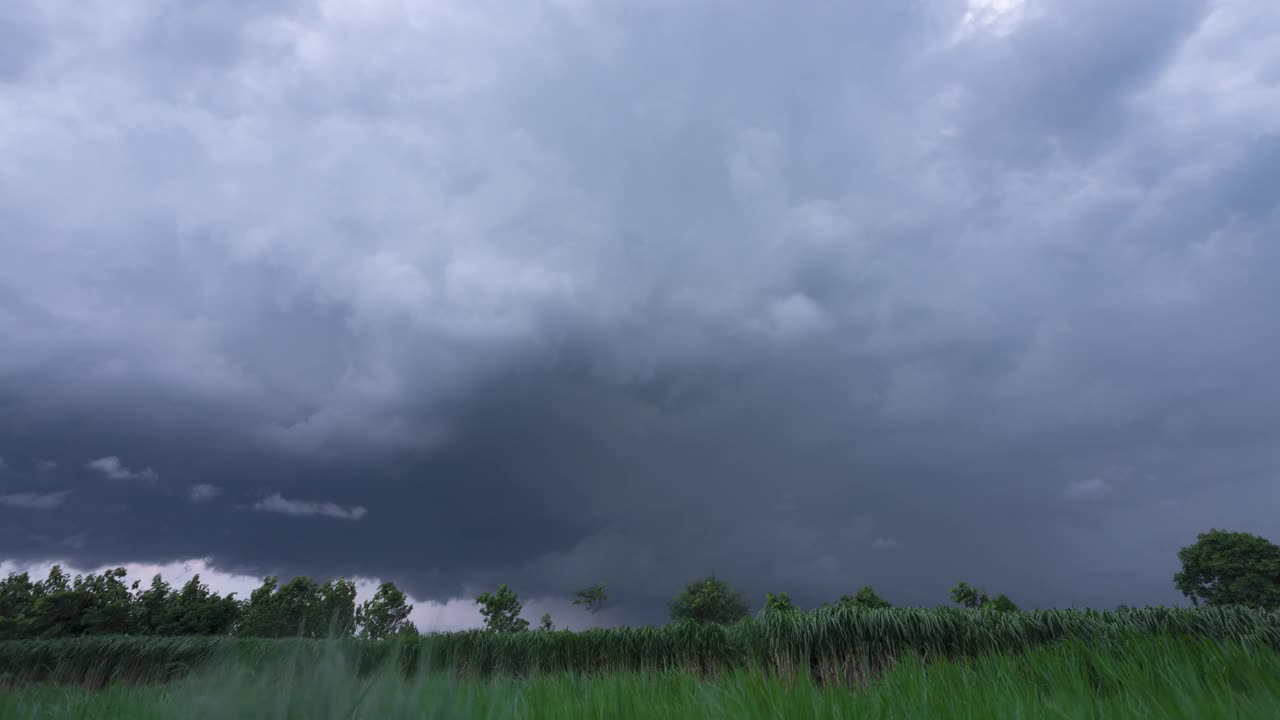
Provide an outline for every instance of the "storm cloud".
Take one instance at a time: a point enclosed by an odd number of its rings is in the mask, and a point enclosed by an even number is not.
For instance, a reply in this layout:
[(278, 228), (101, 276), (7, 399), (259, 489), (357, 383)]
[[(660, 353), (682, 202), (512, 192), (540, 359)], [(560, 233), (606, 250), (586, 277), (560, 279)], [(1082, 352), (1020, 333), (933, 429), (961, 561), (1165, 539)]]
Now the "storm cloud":
[(0, 557), (15, 563), (200, 563), (226, 573), (384, 577), (441, 604), (507, 582), (525, 597), (558, 598), (594, 581), (608, 583), (622, 623), (662, 620), (664, 600), (691, 578), (716, 572), (758, 600), (769, 590), (815, 605), (870, 583), (892, 603), (939, 605), (960, 578), (1033, 606), (1175, 603), (1176, 550), (1213, 526), (1280, 537), (1280, 323), (1275, 322), (1280, 249), (1280, 7), (1268, 0), (937, 0), (848, 3), (396, 0), (223, 2), (9, 0), (0, 16), (0, 457)]

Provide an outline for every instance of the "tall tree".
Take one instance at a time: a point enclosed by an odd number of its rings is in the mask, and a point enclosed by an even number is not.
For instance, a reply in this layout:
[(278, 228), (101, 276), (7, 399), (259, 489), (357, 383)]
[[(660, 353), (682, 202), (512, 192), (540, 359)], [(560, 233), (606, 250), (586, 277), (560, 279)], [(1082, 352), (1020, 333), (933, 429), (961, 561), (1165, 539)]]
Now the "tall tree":
[(684, 589), (669, 602), (670, 617), (674, 620), (690, 620), (695, 622), (729, 624), (747, 617), (750, 611), (747, 601), (741, 594), (734, 590), (724, 581), (712, 576), (702, 580), (688, 582)]
[(219, 635), (231, 632), (240, 616), (242, 606), (235, 598), (233, 593), (223, 597), (201, 582), (198, 574), (192, 577), (178, 592), (170, 594), (168, 607), (160, 634), (181, 636), (198, 635)]
[(354, 632), (356, 623), (355, 619), (356, 607), (356, 588), (354, 582), (343, 578), (326, 581), (319, 590), (321, 611), (320, 619), (324, 622), (324, 634), (333, 637), (350, 637)]
[(307, 576), (296, 576), (278, 589), (275, 599), (279, 607), (281, 636), (321, 637), (326, 633), (327, 625), (320, 597), (320, 588), (314, 579)]
[(1175, 586), (1196, 605), (1203, 604), (1212, 606), (1237, 605), (1267, 609), (1280, 608), (1280, 546), (1253, 534), (1212, 529), (1198, 535), (1196, 543), (1182, 548), (1177, 555), (1183, 566), (1174, 576)]
[(132, 598), (125, 582), (127, 572), (122, 566), (95, 574), (76, 578), (71, 591), (79, 596), (77, 603), (83, 608), (81, 620), (82, 630), (85, 634), (128, 634), (131, 630), (131, 609)]
[(528, 621), (520, 617), (522, 606), (515, 592), (506, 585), (502, 584), (495, 593), (486, 592), (476, 597), (475, 602), (481, 606), (481, 613), (485, 620), (486, 628), (494, 632), (505, 633), (521, 632), (527, 630), (529, 625)]
[(551, 614), (548, 612), (543, 614), (540, 621), (539, 630), (542, 631), (554, 631)]
[(280, 637), (284, 635), (284, 622), (280, 606), (277, 600), (278, 578), (274, 576), (267, 576), (261, 585), (252, 591), (244, 606), (241, 621), (237, 627), (237, 634), (244, 637)]
[(169, 625), (171, 621), (171, 608), (173, 600), (173, 592), (171, 586), (157, 573), (152, 579), (150, 586), (144, 590), (139, 589), (140, 581), (135, 581), (132, 586), (135, 591), (132, 604), (133, 624), (139, 634), (148, 636), (171, 635)]
[(25, 634), (32, 637), (41, 638), (74, 637), (84, 633), (84, 616), (88, 603), (88, 595), (74, 588), (70, 577), (56, 564), (44, 580), (34, 584), (33, 591), (33, 602)]
[(390, 582), (383, 582), (370, 600), (365, 601), (356, 610), (355, 619), (360, 628), (360, 636), (366, 638), (381, 639), (409, 632), (413, 627), (408, 618), (413, 606), (408, 604), (406, 595)]
[(597, 583), (593, 585), (576, 591), (575, 598), (572, 602), (573, 605), (578, 605), (585, 606), (588, 612), (594, 615), (602, 609), (608, 598), (604, 583)]
[(0, 581), (0, 641), (23, 638), (26, 634), (34, 607), (35, 595), (35, 585), (27, 572), (10, 574), (5, 580)]

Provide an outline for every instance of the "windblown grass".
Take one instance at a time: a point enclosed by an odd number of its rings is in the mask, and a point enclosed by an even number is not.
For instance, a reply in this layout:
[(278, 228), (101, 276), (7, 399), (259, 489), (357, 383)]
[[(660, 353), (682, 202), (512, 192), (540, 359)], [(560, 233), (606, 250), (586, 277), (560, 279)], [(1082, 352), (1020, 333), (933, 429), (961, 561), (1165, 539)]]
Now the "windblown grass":
[(939, 720), (1134, 718), (1271, 720), (1280, 717), (1280, 652), (1260, 644), (1204, 637), (1116, 634), (1094, 640), (1072, 639), (1023, 653), (984, 652), (972, 660), (900, 660), (869, 685), (855, 690), (817, 683), (805, 676), (789, 679), (741, 669), (729, 670), (708, 681), (677, 671), (611, 674), (597, 677), (560, 673), (525, 679), (460, 680), (452, 676), (423, 672), (407, 678), (392, 663), (362, 674), (349, 655), (339, 652), (300, 652), (267, 665), (218, 664), (169, 685), (112, 685), (98, 691), (44, 685), (0, 692), (0, 717), (22, 719), (50, 718), (211, 719), (220, 718), (322, 719), (495, 718), (529, 720), (574, 718), (665, 719), (733, 718), (740, 720), (823, 718), (927, 718)]
[(942, 608), (867, 610), (833, 608), (747, 620), (732, 626), (682, 624), (663, 627), (635, 627), (581, 632), (530, 632), (502, 635), (478, 631), (429, 635), (406, 643), (357, 641), (261, 640), (214, 637), (186, 638), (94, 637), (44, 641), (0, 642), (0, 682), (50, 682), (99, 686), (112, 682), (166, 682), (216, 662), (247, 667), (274, 666), (284, 658), (339, 654), (361, 675), (390, 662), (405, 676), (427, 671), (471, 678), (617, 674), (677, 671), (707, 678), (741, 669), (782, 678), (809, 677), (820, 684), (856, 685), (897, 661), (913, 658), (928, 660), (968, 658), (991, 652), (1016, 653), (1061, 640), (1098, 641), (1114, 635), (1163, 636), (1220, 639), (1280, 649), (1280, 612), (1235, 608), (1152, 608), (1114, 612), (1055, 610), (1005, 613)]

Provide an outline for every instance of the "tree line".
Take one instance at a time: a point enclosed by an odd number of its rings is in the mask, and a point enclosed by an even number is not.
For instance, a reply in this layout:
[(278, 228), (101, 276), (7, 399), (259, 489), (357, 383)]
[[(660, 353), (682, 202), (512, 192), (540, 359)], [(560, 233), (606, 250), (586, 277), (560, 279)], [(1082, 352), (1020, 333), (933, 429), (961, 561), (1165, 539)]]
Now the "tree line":
[[(418, 634), (408, 617), (412, 609), (405, 594), (389, 581), (381, 584), (372, 598), (357, 605), (355, 583), (340, 577), (321, 583), (302, 575), (280, 585), (277, 577), (268, 577), (243, 600), (213, 592), (196, 576), (176, 590), (157, 575), (148, 587), (126, 585), (123, 567), (72, 578), (56, 565), (45, 580), (34, 581), (25, 573), (13, 573), (0, 582), (0, 639), (45, 638), (122, 634), (163, 636), (234, 635), (244, 637), (357, 637), (375, 639)], [(1177, 553), (1183, 567), (1174, 575), (1174, 585), (1196, 605), (1221, 606), (1235, 605), (1280, 610), (1280, 547), (1258, 536), (1213, 529)], [(672, 622), (732, 624), (751, 615), (750, 602), (725, 581), (715, 575), (687, 583), (667, 604)], [(500, 634), (530, 631), (519, 596), (506, 584), (476, 597), (486, 630)], [(991, 597), (985, 589), (960, 581), (950, 590), (950, 599), (961, 607), (980, 611), (1011, 612), (1019, 609), (1004, 593)], [(869, 586), (819, 607), (888, 608), (892, 605)], [(603, 609), (609, 598), (603, 582), (576, 591), (572, 602), (594, 615)], [(767, 593), (761, 613), (766, 617), (800, 610), (786, 593)], [(537, 631), (554, 631), (550, 613), (542, 615)]]
[[(1240, 606), (1267, 609), (1280, 609), (1280, 546), (1254, 534), (1213, 529), (1198, 535), (1196, 542), (1181, 549), (1178, 554), (1182, 567), (1173, 577), (1175, 587), (1197, 606)], [(667, 604), (671, 621), (729, 624), (748, 617), (751, 612), (747, 599), (721, 578), (710, 577), (689, 583)], [(503, 584), (497, 593), (487, 593), (479, 597), (487, 629), (499, 632), (516, 632), (528, 629), (528, 622), (520, 618), (521, 605), (516, 594)], [(966, 609), (1011, 612), (1020, 609), (1006, 594), (992, 596), (984, 589), (960, 580), (949, 592), (952, 602)], [(890, 604), (868, 584), (853, 595), (845, 595), (819, 607), (890, 608)], [(785, 593), (767, 593), (762, 611), (765, 616), (800, 610)], [(598, 584), (578, 592), (574, 604), (586, 604), (593, 613), (606, 601), (605, 586)], [(544, 615), (541, 630), (552, 629), (549, 615)], [(1133, 609), (1121, 604), (1118, 610)]]
[(268, 577), (244, 600), (212, 591), (195, 576), (177, 590), (158, 575), (144, 588), (139, 580), (127, 586), (125, 568), (108, 569), (100, 573), (71, 577), (56, 565), (44, 580), (32, 580), (28, 573), (13, 573), (0, 582), (0, 639), (42, 639), (98, 635), (198, 636), (203, 635), (230, 635), (267, 638), (353, 636), (376, 639), (417, 632), (408, 618), (412, 608), (403, 592), (392, 583), (384, 581), (370, 599), (357, 605), (355, 583), (342, 577), (321, 583), (302, 575), (281, 585), (275, 576)]

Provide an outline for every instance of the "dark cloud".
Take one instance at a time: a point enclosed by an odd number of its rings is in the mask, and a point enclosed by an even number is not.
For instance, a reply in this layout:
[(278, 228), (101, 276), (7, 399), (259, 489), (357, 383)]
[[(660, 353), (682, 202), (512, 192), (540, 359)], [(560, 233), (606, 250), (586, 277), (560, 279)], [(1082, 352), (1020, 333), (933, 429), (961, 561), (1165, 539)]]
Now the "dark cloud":
[[(1280, 105), (1268, 32), (1280, 19), (1270, 3), (1029, 3), (989, 0), (790, 8), (760, 2), (710, 8), (564, 3), (491, 8), (484, 4), (208, 3), (182, 14), (162, 3), (128, 9), (41, 4), (41, 61), (0, 82), (0, 107), (23, 107), (0, 131), (0, 340), (0, 454), (9, 459), (0, 502), (0, 554), (19, 561), (69, 557), (79, 565), (206, 558), (223, 571), (365, 575), (403, 581), (417, 597), (443, 600), (506, 581), (527, 595), (552, 596), (604, 580), (619, 600), (614, 621), (654, 621), (684, 580), (714, 571), (756, 596), (783, 590), (812, 605), (871, 582), (893, 602), (937, 604), (961, 577), (1031, 606), (1171, 602), (1176, 549), (1214, 525), (1278, 536), (1277, 498), (1280, 331), (1272, 320), (1280, 209), (1274, 181)], [(55, 473), (15, 465), (13, 458), (42, 458)]]

